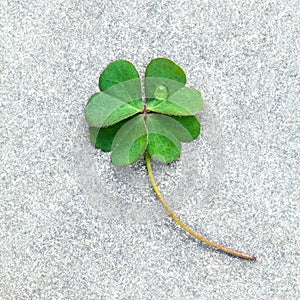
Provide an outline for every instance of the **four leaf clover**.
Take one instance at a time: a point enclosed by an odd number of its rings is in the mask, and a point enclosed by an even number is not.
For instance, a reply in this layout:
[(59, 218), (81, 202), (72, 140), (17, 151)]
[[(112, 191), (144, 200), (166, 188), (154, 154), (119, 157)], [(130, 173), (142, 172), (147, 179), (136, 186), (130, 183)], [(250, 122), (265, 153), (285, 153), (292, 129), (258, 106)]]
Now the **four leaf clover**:
[(148, 173), (152, 186), (158, 198), (172, 219), (183, 229), (197, 239), (211, 246), (234, 256), (255, 261), (256, 257), (252, 256), (227, 248), (209, 240), (196, 233), (181, 221), (173, 212), (161, 194), (155, 182), (150, 162), (150, 157), (165, 163), (171, 162), (179, 158), (181, 150), (181, 142), (189, 142), (197, 138), (200, 132), (200, 124), (194, 115), (202, 109), (202, 98), (200, 93), (192, 88), (185, 87), (186, 76), (183, 70), (173, 62), (164, 58), (158, 58), (151, 61), (146, 69), (144, 98), (142, 91), (139, 75), (135, 68), (130, 62), (123, 60), (117, 60), (108, 65), (99, 78), (99, 92), (91, 96), (86, 106), (86, 119), (89, 125), (90, 137), (94, 146), (108, 152), (112, 152), (111, 156), (113, 164), (120, 166), (130, 165), (139, 159), (145, 152), (145, 160)]
[(189, 142), (197, 138), (200, 132), (200, 124), (194, 115), (202, 109), (202, 98), (200, 93), (192, 88), (185, 87), (186, 76), (183, 70), (176, 64), (170, 60), (163, 58), (158, 58), (151, 61), (146, 69), (145, 80), (145, 104), (143, 101), (141, 84), (138, 72), (130, 62), (123, 60), (117, 60), (108, 65), (99, 78), (99, 92), (91, 96), (86, 106), (86, 119), (90, 127), (90, 137), (94, 147), (113, 152), (111, 156), (113, 164), (120, 166), (130, 165), (139, 159), (146, 150), (155, 160), (168, 163), (180, 158), (181, 146), (180, 142)]

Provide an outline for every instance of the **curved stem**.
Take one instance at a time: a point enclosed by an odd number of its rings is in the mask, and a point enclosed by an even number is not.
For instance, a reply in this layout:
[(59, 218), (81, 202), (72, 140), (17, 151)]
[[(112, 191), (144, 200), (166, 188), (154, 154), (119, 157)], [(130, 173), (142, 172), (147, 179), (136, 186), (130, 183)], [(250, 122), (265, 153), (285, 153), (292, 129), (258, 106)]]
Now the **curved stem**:
[(195, 232), (182, 222), (173, 212), (166, 202), (159, 190), (156, 184), (153, 174), (150, 161), (150, 155), (146, 150), (145, 157), (146, 165), (148, 173), (153, 189), (161, 203), (168, 213), (173, 220), (182, 228), (191, 235), (202, 242), (203, 242), (211, 246), (227, 253), (241, 258), (250, 260), (255, 261), (257, 257), (253, 256), (247, 255), (240, 252), (229, 249), (209, 240), (203, 237)]

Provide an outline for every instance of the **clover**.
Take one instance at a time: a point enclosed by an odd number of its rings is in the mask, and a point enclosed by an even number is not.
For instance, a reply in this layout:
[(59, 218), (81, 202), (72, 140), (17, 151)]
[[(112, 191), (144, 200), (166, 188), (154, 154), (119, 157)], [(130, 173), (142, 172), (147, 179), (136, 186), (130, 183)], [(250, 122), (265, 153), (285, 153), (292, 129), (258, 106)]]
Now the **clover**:
[(183, 229), (197, 239), (213, 247), (232, 255), (251, 260), (257, 260), (254, 256), (247, 255), (237, 251), (226, 248), (199, 235), (182, 222), (172, 211), (159, 191), (154, 178), (150, 162), (151, 158), (164, 163), (170, 163), (180, 158), (181, 142), (190, 142), (199, 136), (201, 126), (195, 115), (201, 111), (203, 103), (201, 93), (194, 88), (186, 87), (186, 76), (182, 68), (167, 58), (156, 58), (149, 63), (146, 69), (144, 83), (145, 89), (143, 94), (141, 83), (138, 72), (130, 62), (123, 60), (117, 60), (109, 64), (99, 77), (99, 92), (91, 96), (87, 103), (85, 113), (86, 120), (89, 125), (90, 138), (93, 146), (106, 152), (111, 152), (111, 162), (117, 166), (126, 166), (134, 163), (144, 155), (148, 173), (154, 192), (172, 219)]

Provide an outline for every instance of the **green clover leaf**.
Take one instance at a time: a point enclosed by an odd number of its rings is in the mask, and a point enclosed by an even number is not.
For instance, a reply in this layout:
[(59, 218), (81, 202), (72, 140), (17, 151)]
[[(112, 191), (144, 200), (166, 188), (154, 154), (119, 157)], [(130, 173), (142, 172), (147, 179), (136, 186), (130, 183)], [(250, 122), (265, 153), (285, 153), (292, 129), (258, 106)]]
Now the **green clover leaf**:
[(151, 61), (146, 70), (146, 75), (145, 84), (146, 88), (147, 108), (150, 111), (171, 115), (186, 116), (193, 115), (201, 111), (202, 105), (202, 98), (200, 93), (196, 89), (184, 87), (186, 80), (186, 76), (183, 70), (173, 62), (167, 59), (162, 59), (158, 58)]
[(100, 128), (109, 126), (125, 119), (143, 110), (143, 107), (140, 82), (138, 73), (131, 63), (123, 60), (117, 60), (107, 66), (107, 67), (100, 76), (99, 83), (100, 92), (91, 96), (86, 106), (86, 120), (90, 126)]
[(111, 157), (113, 163), (117, 166), (126, 166), (136, 162), (145, 152), (145, 160), (148, 173), (152, 186), (158, 198), (172, 219), (187, 232), (197, 239), (211, 246), (234, 256), (255, 261), (256, 257), (247, 255), (230, 249), (211, 241), (196, 233), (181, 221), (172, 211), (161, 194), (155, 182), (150, 162), (151, 157), (162, 162), (168, 163), (180, 158), (181, 142), (189, 142), (197, 138), (200, 133), (200, 124), (194, 115), (202, 109), (202, 98), (200, 93), (192, 88), (185, 87), (186, 75), (180, 67), (170, 60), (163, 58), (158, 58), (151, 61), (146, 69), (145, 80), (145, 101), (143, 101), (140, 79), (135, 67), (129, 62), (124, 60), (117, 60), (108, 65), (99, 77), (99, 92), (91, 96), (86, 106), (86, 121), (90, 126), (89, 130), (91, 142), (95, 147), (107, 152), (112, 152)]
[(200, 124), (194, 115), (202, 109), (202, 101), (201, 94), (194, 89), (185, 87), (186, 75), (180, 67), (170, 60), (163, 58), (158, 58), (151, 61), (146, 70), (145, 85), (146, 105), (143, 104), (140, 80), (137, 71), (131, 63), (123, 60), (117, 60), (108, 65), (100, 76), (99, 81), (100, 92), (92, 95), (86, 106), (86, 119), (90, 127), (90, 137), (94, 146), (105, 151), (112, 151), (112, 162), (118, 166), (130, 165), (139, 159), (146, 150), (150, 153), (153, 158), (162, 162), (168, 163), (180, 158), (181, 142), (189, 142), (198, 137), (200, 130)]

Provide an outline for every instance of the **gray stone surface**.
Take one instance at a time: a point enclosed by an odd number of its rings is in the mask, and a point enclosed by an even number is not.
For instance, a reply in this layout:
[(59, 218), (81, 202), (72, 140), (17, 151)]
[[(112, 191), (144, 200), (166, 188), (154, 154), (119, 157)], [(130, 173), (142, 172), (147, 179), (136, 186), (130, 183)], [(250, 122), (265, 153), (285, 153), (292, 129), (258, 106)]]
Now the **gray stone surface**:
[[(299, 299), (299, 44), (299, 1), (182, 1), (18, 0), (1, 0), (1, 132), (0, 273), (0, 299)], [(98, 76), (108, 63), (116, 59), (131, 60), (142, 75), (148, 62), (154, 57), (167, 57), (175, 61), (186, 71), (189, 86), (200, 89), (206, 105), (199, 115), (203, 126), (202, 135), (194, 142), (184, 145), (181, 160), (171, 165), (154, 164), (153, 168), (162, 192), (179, 216), (195, 230), (220, 243), (257, 256), (255, 263), (234, 258), (214, 250), (190, 238), (168, 218), (151, 189), (143, 160), (128, 168), (117, 168), (111, 165), (109, 155), (93, 149), (89, 142), (87, 127), (84, 120), (84, 107), (90, 95), (96, 91)]]

